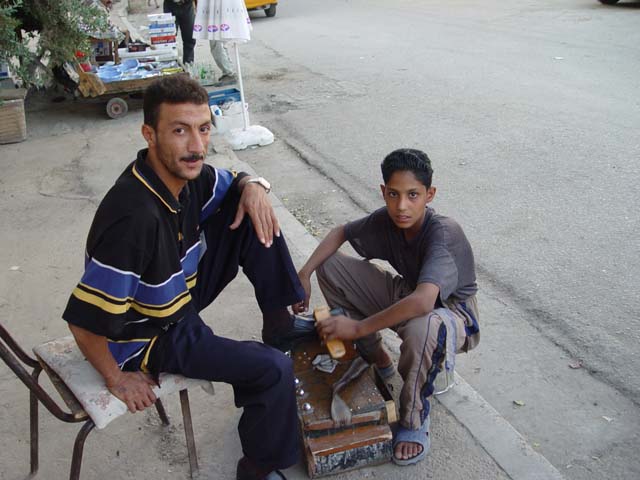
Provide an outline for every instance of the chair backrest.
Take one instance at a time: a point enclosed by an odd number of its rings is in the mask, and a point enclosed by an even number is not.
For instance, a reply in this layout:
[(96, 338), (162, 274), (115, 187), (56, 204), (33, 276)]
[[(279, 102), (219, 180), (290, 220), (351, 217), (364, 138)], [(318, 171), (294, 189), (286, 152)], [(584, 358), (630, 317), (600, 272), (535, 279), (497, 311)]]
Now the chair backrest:
[[(0, 324), (0, 357), (4, 362), (16, 375), (22, 382), (54, 416), (64, 421), (69, 422), (83, 421), (88, 417), (86, 413), (82, 411), (73, 411), (70, 413), (64, 412), (38, 382), (38, 376), (42, 370), (42, 366), (38, 361), (27, 354), (17, 343), (2, 324)], [(25, 366), (31, 368), (30, 373)]]

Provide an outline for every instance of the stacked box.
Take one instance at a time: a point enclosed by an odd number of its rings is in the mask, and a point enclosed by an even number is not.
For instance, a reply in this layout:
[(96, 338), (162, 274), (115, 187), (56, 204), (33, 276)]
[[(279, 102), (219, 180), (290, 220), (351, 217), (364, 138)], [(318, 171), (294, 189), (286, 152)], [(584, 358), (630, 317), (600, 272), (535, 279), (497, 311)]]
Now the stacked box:
[(175, 17), (170, 14), (153, 14), (148, 15), (149, 25), (149, 40), (153, 49), (155, 46), (172, 47), (176, 46), (176, 30)]
[(1, 62), (0, 63), (0, 79), (8, 79), (10, 75), (9, 72), (9, 67), (7, 63)]

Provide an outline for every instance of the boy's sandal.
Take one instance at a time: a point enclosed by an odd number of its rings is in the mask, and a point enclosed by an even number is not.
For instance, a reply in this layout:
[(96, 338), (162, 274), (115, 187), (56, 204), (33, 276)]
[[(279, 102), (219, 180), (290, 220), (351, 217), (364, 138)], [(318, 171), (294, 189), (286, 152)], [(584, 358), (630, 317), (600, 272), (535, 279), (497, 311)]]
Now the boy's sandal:
[[(393, 450), (392, 459), (395, 464), (403, 466), (415, 464), (424, 458), (430, 449), (430, 443), (429, 428), (430, 420), (428, 415), (419, 430), (410, 430), (399, 424), (395, 433), (393, 441)], [(395, 450), (398, 442), (415, 443), (422, 446), (422, 451), (418, 454), (408, 459), (400, 459), (395, 456)]]
[(393, 363), (391, 363), (386, 367), (382, 368), (376, 367), (377, 370), (383, 380), (387, 380), (393, 377), (395, 373), (395, 367)]

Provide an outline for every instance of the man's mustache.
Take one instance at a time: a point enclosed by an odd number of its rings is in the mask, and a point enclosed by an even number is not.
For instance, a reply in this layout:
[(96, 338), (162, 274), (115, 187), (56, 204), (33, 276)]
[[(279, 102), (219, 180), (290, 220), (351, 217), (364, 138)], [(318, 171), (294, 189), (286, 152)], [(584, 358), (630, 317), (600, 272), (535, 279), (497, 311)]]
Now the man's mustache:
[(204, 160), (204, 154), (193, 154), (185, 157), (181, 157), (181, 160), (188, 161), (193, 161)]

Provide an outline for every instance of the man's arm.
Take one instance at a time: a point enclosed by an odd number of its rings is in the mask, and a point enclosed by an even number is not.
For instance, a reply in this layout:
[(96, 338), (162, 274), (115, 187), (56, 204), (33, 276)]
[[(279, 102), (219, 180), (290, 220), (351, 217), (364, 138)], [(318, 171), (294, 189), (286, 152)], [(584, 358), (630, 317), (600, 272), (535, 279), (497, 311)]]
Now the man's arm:
[(346, 240), (344, 229), (344, 225), (333, 228), (316, 248), (298, 274), (301, 283), (305, 291), (305, 297), (303, 305), (298, 305), (297, 311), (305, 311), (308, 309), (311, 292), (311, 285), (310, 278), (313, 272), (338, 250)]
[(323, 340), (337, 339), (346, 340), (355, 340), (380, 330), (394, 326), (404, 321), (420, 316), (425, 315), (433, 310), (439, 293), (439, 287), (431, 283), (420, 283), (414, 292), (387, 308), (361, 321), (352, 320), (345, 316), (333, 316), (317, 323), (317, 329), (320, 336)]
[(83, 328), (70, 324), (68, 325), (80, 349), (90, 363), (103, 377), (110, 392), (125, 403), (131, 412), (141, 411), (155, 403), (156, 398), (151, 387), (156, 384), (151, 378), (141, 372), (122, 372), (119, 368), (108, 347), (106, 337), (97, 335)]

